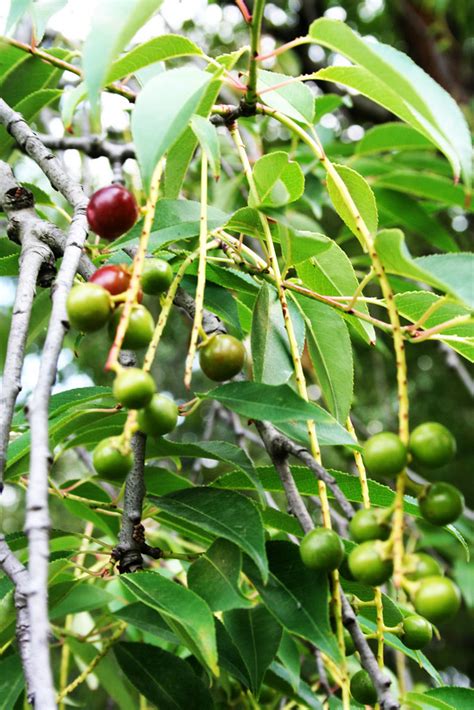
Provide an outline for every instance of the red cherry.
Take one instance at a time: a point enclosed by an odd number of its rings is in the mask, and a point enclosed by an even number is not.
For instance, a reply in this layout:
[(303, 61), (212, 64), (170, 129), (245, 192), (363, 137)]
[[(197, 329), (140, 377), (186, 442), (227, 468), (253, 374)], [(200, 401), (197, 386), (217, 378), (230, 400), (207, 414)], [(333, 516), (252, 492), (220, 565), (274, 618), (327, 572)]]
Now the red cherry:
[(133, 195), (125, 188), (117, 183), (98, 190), (92, 195), (87, 208), (87, 218), (91, 229), (102, 238), (111, 241), (128, 231), (135, 223), (139, 214), (138, 206)]
[[(95, 283), (100, 285), (108, 291), (113, 296), (126, 292), (129, 287), (131, 279), (131, 275), (126, 266), (127, 265), (112, 265), (114, 264), (101, 267), (90, 277), (89, 282)], [(140, 288), (137, 295), (137, 302), (141, 303), (143, 299), (143, 290)]]
[(112, 295), (117, 295), (126, 291), (129, 287), (131, 278), (130, 274), (123, 265), (105, 265), (98, 269), (91, 277), (89, 281), (100, 285), (108, 291)]

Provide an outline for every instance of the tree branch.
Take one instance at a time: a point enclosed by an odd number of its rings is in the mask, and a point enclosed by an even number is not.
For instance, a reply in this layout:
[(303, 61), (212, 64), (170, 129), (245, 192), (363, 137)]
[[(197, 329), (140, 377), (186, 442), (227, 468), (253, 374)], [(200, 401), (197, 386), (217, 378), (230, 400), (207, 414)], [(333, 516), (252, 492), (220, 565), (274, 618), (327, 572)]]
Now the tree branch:
[(27, 596), (29, 580), (28, 573), (25, 567), (16, 557), (10, 549), (3, 534), (0, 534), (0, 567), (8, 577), (15, 587), (14, 600), (17, 615), (16, 626), (16, 632), (18, 645), (25, 679), (27, 698), (30, 704), (34, 703), (34, 690), (33, 674), (31, 660), (31, 631), (27, 603)]
[(51, 461), (48, 436), (48, 407), (51, 390), (56, 378), (58, 359), (68, 324), (66, 308), (66, 299), (79, 265), (82, 250), (87, 234), (86, 206), (87, 199), (81, 187), (65, 172), (61, 163), (41, 142), (20, 114), (13, 110), (0, 98), (0, 121), (22, 149), (38, 164), (54, 188), (58, 190), (73, 207), (74, 215), (68, 231), (62, 263), (54, 286), (52, 311), (40, 364), (38, 380), (32, 395), (29, 407), (29, 417), (31, 432), (31, 454), (25, 527), (29, 543), (29, 559), (28, 570), (30, 582), (27, 595), (31, 630), (31, 663), (35, 705), (42, 710), (53, 710), (56, 706), (48, 643), (49, 630), (47, 589), (49, 550), (48, 474)]
[(117, 143), (106, 139), (98, 135), (74, 136), (65, 135), (61, 137), (57, 137), (41, 133), (38, 137), (45, 146), (50, 149), (62, 151), (72, 149), (80, 151), (91, 158), (106, 157), (113, 163), (122, 163), (131, 158), (135, 158), (135, 149), (132, 143)]

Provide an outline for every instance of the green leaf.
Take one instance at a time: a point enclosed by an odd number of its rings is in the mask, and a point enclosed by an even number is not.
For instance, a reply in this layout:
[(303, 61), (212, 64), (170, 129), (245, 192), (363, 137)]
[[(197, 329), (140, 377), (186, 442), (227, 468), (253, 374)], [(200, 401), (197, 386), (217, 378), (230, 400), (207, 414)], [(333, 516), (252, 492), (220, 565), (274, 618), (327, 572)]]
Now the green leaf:
[(285, 258), (285, 265), (286, 269), (310, 258), (330, 248), (333, 242), (330, 238), (322, 234), (300, 230), (287, 229), (281, 228), (281, 241), (282, 251)]
[(433, 149), (433, 143), (426, 138), (416, 130), (410, 126), (403, 123), (395, 122), (390, 122), (382, 125), (375, 126), (368, 130), (363, 137), (356, 145), (355, 151), (357, 155), (364, 155), (388, 151), (413, 150)]
[(191, 704), (194, 710), (212, 710), (214, 704), (211, 696), (201, 679), (196, 676), (190, 664), (178, 657), (158, 647), (142, 643), (121, 642), (114, 647), (114, 653), (123, 672), (139, 693), (161, 710), (189, 710)]
[(329, 445), (342, 444), (350, 445), (355, 443), (346, 430), (342, 428), (330, 414), (314, 403), (303, 400), (290, 386), (285, 384), (276, 386), (253, 382), (230, 382), (198, 396), (207, 399), (214, 399), (220, 402), (225, 406), (243, 416), (251, 419), (266, 420), (283, 425), (287, 425), (301, 421), (313, 420), (321, 434), (320, 443)]
[(17, 24), (30, 8), (32, 0), (12, 0), (10, 3), (9, 13), (6, 22), (5, 29), (6, 35), (10, 34)]
[(275, 151), (263, 156), (256, 161), (253, 167), (253, 174), (259, 199), (256, 204), (251, 194), (249, 201), (250, 207), (279, 207), (298, 200), (304, 192), (304, 175), (298, 163), (289, 159), (288, 153), (281, 151)]
[(304, 566), (301, 560), (298, 546), (288, 542), (268, 542), (267, 549), (270, 571), (268, 582), (264, 585), (256, 568), (248, 561), (244, 561), (244, 570), (256, 587), (264, 604), (288, 632), (293, 633), (309, 641), (334, 660), (339, 661), (339, 653), (333, 635), (330, 630), (328, 604), (329, 595), (327, 575), (316, 573)]
[(315, 105), (315, 111), (314, 122), (318, 124), (323, 116), (334, 111), (345, 103), (345, 98), (337, 94), (328, 93), (317, 97), (316, 96)]
[(11, 655), (0, 659), (0, 710), (12, 710), (24, 687), (24, 679), (20, 657), (16, 654)]
[[(15, 111), (21, 113), (25, 120), (29, 123), (33, 122), (39, 112), (44, 108), (55, 101), (62, 93), (60, 90), (48, 89), (41, 89), (31, 94), (15, 105)], [(15, 144), (14, 139), (7, 133), (5, 128), (0, 127), (0, 158), (5, 157)]]
[(159, 161), (185, 130), (203, 95), (212, 77), (211, 75), (196, 68), (185, 67), (164, 72), (148, 82), (138, 96), (132, 116), (131, 126), (137, 157), (145, 187), (148, 191), (153, 173)]
[(297, 644), (291, 635), (285, 630), (282, 635), (280, 646), (278, 650), (278, 657), (288, 673), (292, 688), (296, 693), (300, 684), (300, 675), (301, 671), (299, 650)]
[(64, 7), (67, 5), (68, 0), (38, 0), (31, 5), (31, 14), (33, 22), (35, 42), (39, 45), (43, 38), (47, 26), (51, 17), (52, 17)]
[[(428, 310), (436, 305), (435, 309), (424, 322), (420, 330), (434, 327), (451, 319), (461, 316), (467, 316), (471, 315), (471, 310), (462, 306), (448, 298), (438, 296), (431, 292), (425, 291), (402, 292), (395, 295), (395, 303), (400, 314), (413, 323), (417, 322)], [(444, 330), (439, 334), (439, 339), (470, 361), (474, 363), (474, 323), (472, 320), (466, 323), (460, 323)]]
[[(399, 170), (382, 175), (376, 179), (374, 186), (391, 189), (412, 196), (417, 196), (429, 200), (434, 200), (440, 202), (444, 205), (448, 205), (460, 207), (466, 209), (466, 202), (463, 188), (452, 181), (441, 176), (413, 170)], [(474, 206), (469, 206), (470, 211), (474, 210)]]
[[(358, 286), (358, 281), (348, 255), (333, 241), (330, 248), (297, 265), (297, 272), (306, 287), (318, 293), (330, 296), (351, 296), (356, 290)], [(350, 322), (361, 337), (367, 342), (375, 343), (375, 332), (372, 324), (352, 318)], [(357, 309), (366, 314), (370, 313), (364, 302), (357, 304)]]
[(411, 691), (405, 694), (405, 699), (417, 709), (415, 710), (458, 710), (457, 707), (434, 697), (430, 697), (424, 693)]
[(162, 4), (162, 0), (137, 0), (131, 4), (128, 0), (102, 0), (93, 14), (91, 28), (84, 44), (82, 66), (83, 64), (85, 86), (94, 112), (98, 108), (100, 91), (107, 82), (107, 78), (111, 64), (139, 30)]
[(174, 34), (166, 34), (154, 38), (146, 42), (135, 47), (113, 62), (107, 74), (106, 84), (112, 83), (137, 71), (151, 64), (162, 61), (166, 61), (178, 57), (194, 55), (201, 55), (202, 51), (196, 44), (186, 37)]
[(82, 581), (81, 583), (69, 584), (65, 588), (65, 592), (57, 602), (51, 605), (50, 612), (50, 619), (56, 619), (68, 615), (100, 608), (106, 608), (108, 603), (112, 601), (114, 597), (103, 589), (96, 585), (91, 585)]
[[(346, 166), (338, 165), (334, 165), (335, 169), (342, 180), (370, 233), (374, 237), (376, 233), (378, 224), (378, 217), (375, 199), (373, 192), (366, 181), (359, 173)], [(358, 238), (364, 248), (367, 248), (366, 240), (361, 236), (361, 231), (359, 223), (350, 212), (342, 196), (339, 187), (332, 177), (328, 172), (327, 177), (327, 186), (330, 197), (336, 211), (341, 218), (354, 235)]]
[(312, 23), (309, 32), (309, 39), (340, 53), (358, 66), (352, 67), (329, 67), (317, 73), (317, 77), (345, 84), (355, 89), (384, 106), (432, 141), (448, 159), (456, 177), (462, 172), (466, 185), (470, 188), (471, 174), (471, 143), (469, 131), (462, 113), (453, 98), (407, 56), (394, 48), (368, 38), (360, 37), (343, 22), (322, 18)]
[(306, 328), (306, 337), (312, 362), (328, 408), (335, 418), (343, 425), (347, 419), (352, 402), (354, 379), (353, 371), (352, 348), (347, 326), (341, 315), (328, 305), (306, 298), (295, 295), (295, 299), (303, 315)]
[(242, 557), (239, 547), (225, 539), (218, 539), (188, 568), (187, 579), (189, 588), (203, 598), (208, 604), (212, 611), (226, 611), (231, 609), (251, 606), (252, 602), (245, 598), (239, 587), (239, 580), (241, 571)]
[[(167, 156), (164, 184), (164, 196), (168, 198), (178, 198), (188, 167), (197, 145), (197, 138), (189, 126), (181, 136), (179, 142), (172, 147)], [(221, 77), (210, 82), (195, 112), (201, 116), (208, 117), (217, 99), (221, 89), (223, 79)], [(231, 53), (222, 55), (216, 58), (219, 64), (229, 72), (244, 52), (248, 51), (245, 46)]]
[[(267, 673), (265, 683), (279, 692), (281, 696), (290, 698), (297, 702), (297, 707), (306, 707), (312, 710), (324, 710), (324, 706), (318, 699), (311, 686), (301, 679), (296, 692), (292, 691), (292, 675), (284, 666), (274, 661)], [(339, 710), (342, 706), (335, 696), (330, 697), (330, 710)]]
[(282, 634), (282, 627), (262, 604), (250, 609), (235, 609), (224, 613), (223, 618), (224, 625), (233, 643), (240, 655), (246, 670), (247, 683), (252, 693), (258, 697), (264, 676), (267, 669), (274, 659), (279, 646)]
[(474, 254), (465, 252), (435, 255), (413, 259), (408, 251), (402, 230), (396, 229), (388, 229), (380, 231), (375, 240), (375, 248), (387, 272), (400, 275), (417, 281), (421, 281), (450, 294), (470, 306), (474, 306), (474, 294), (471, 287), (471, 278), (474, 262)]
[[(256, 382), (278, 385), (286, 383), (293, 374), (293, 365), (280, 302), (276, 291), (264, 282), (255, 301), (252, 320), (251, 340), (253, 369), (253, 375)], [(301, 314), (291, 301), (288, 308), (294, 328), (300, 356), (304, 347), (305, 327)]]
[[(155, 252), (174, 242), (196, 237), (199, 233), (200, 202), (188, 200), (173, 200), (163, 199), (158, 201), (157, 208), (155, 213), (148, 246), (149, 251)], [(141, 219), (127, 234), (114, 241), (110, 248), (114, 250), (120, 250), (125, 246), (131, 246), (138, 241), (143, 224)], [(228, 219), (228, 215), (217, 208), (208, 206), (208, 227), (210, 231), (214, 230), (224, 225)]]
[(125, 574), (120, 577), (120, 582), (140, 601), (151, 607), (160, 613), (173, 631), (180, 637), (182, 641), (213, 674), (218, 675), (217, 655), (214, 620), (210, 610), (206, 603), (193, 592), (155, 572), (141, 572), (137, 574)]
[(381, 188), (375, 187), (374, 191), (377, 202), (380, 221), (382, 227), (404, 227), (406, 231), (424, 239), (427, 243), (443, 251), (460, 251), (455, 240), (444, 226), (415, 199), (411, 199), (405, 194)]
[(206, 118), (195, 113), (191, 119), (191, 127), (199, 142), (202, 149), (206, 155), (215, 180), (219, 179), (221, 170), (220, 151), (220, 145), (216, 127)]
[(457, 710), (471, 710), (474, 706), (474, 690), (471, 688), (451, 686), (444, 686), (426, 691), (426, 695), (433, 699), (440, 700), (453, 706)]
[(172, 632), (167, 624), (156, 610), (140, 602), (129, 604), (114, 611), (114, 615), (141, 630), (175, 645), (179, 645), (179, 638)]
[[(258, 71), (257, 90), (258, 93), (265, 91), (261, 97), (261, 100), (270, 107), (301, 123), (308, 125), (312, 125), (314, 117), (314, 96), (310, 88), (300, 81), (292, 81), (284, 86), (282, 84), (292, 79), (292, 77), (274, 72), (263, 70)], [(267, 90), (274, 88), (274, 90)]]
[(237, 446), (226, 441), (205, 441), (188, 444), (184, 442), (173, 442), (166, 439), (162, 439), (154, 445), (153, 442), (148, 441), (147, 454), (148, 457), (174, 457), (208, 458), (228, 463), (239, 468), (245, 475), (251, 483), (254, 490), (259, 488), (260, 484), (252, 462), (246, 451)]
[(221, 537), (233, 543), (250, 556), (259, 569), (265, 579), (268, 572), (264, 546), (264, 533), (262, 520), (257, 507), (249, 498), (233, 492), (203, 487), (196, 487), (160, 497), (150, 497), (151, 501), (160, 509), (176, 518), (191, 522), (216, 537)]
[(4, 257), (0, 257), (0, 277), (14, 277), (18, 275), (19, 271), (19, 256), (16, 254), (12, 254)]

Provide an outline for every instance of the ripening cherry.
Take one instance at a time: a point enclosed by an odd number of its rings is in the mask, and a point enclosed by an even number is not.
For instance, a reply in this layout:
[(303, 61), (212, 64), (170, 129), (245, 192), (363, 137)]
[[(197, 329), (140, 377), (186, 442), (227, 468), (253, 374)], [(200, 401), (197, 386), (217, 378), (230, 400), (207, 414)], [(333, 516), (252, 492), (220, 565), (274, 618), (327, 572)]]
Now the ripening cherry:
[(245, 349), (242, 343), (236, 338), (230, 335), (224, 334), (217, 334), (211, 338), (199, 351), (199, 359), (201, 368), (206, 375), (213, 381), (222, 382), (230, 379), (236, 375), (242, 370), (245, 360)]
[(109, 437), (99, 442), (93, 452), (93, 464), (95, 469), (99, 475), (105, 478), (115, 480), (122, 480), (129, 472), (132, 468), (133, 464), (133, 455), (131, 451), (124, 453), (122, 449), (122, 443), (120, 437)]
[(111, 241), (125, 233), (134, 225), (138, 218), (139, 212), (138, 206), (134, 197), (126, 188), (118, 184), (113, 184), (97, 190), (90, 199), (87, 209), (87, 217), (90, 228), (98, 235), (106, 240)]
[(147, 406), (138, 413), (138, 423), (140, 430), (149, 435), (158, 436), (171, 432), (176, 427), (178, 416), (178, 408), (175, 402), (168, 397), (162, 394), (155, 394)]
[(111, 264), (100, 267), (90, 278), (88, 283), (95, 283), (103, 287), (112, 295), (118, 295), (127, 291), (130, 285), (131, 275), (126, 266), (122, 264)]

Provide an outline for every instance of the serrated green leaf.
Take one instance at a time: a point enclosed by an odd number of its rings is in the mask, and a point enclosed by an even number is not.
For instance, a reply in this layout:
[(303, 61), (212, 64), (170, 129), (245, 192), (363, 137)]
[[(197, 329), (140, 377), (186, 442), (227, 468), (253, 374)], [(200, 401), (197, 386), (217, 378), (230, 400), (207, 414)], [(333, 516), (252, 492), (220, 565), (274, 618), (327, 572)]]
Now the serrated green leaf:
[(263, 156), (256, 161), (252, 171), (259, 200), (255, 205), (252, 194), (249, 199), (249, 206), (254, 207), (279, 207), (298, 200), (304, 192), (304, 175), (298, 163), (289, 159), (288, 154), (282, 151), (275, 151)]
[(152, 645), (141, 643), (121, 642), (114, 647), (114, 652), (122, 671), (135, 688), (152, 703), (161, 710), (189, 710), (191, 704), (195, 710), (212, 710), (214, 704), (211, 695), (200, 678), (195, 675), (190, 664), (171, 653)]
[(346, 324), (341, 315), (328, 305), (294, 294), (294, 298), (302, 312), (306, 328), (306, 337), (312, 362), (328, 408), (333, 415), (341, 424), (345, 423), (350, 410), (352, 401), (354, 380), (351, 342)]
[(433, 699), (433, 698), (452, 705), (457, 710), (471, 710), (474, 706), (474, 690), (471, 688), (451, 686), (444, 686), (426, 691), (426, 695)]
[(471, 160), (471, 142), (468, 128), (462, 113), (453, 98), (407, 56), (394, 48), (368, 38), (359, 37), (347, 24), (326, 18), (321, 18), (310, 25), (309, 36), (311, 40), (337, 51), (357, 65), (353, 67), (329, 67), (317, 73), (317, 77), (345, 84), (357, 90), (390, 110), (428, 138), (445, 154), (452, 166), (455, 177), (462, 172), (466, 185), (470, 188), (472, 167)]
[(454, 184), (453, 181), (437, 175), (427, 173), (413, 170), (397, 170), (380, 176), (375, 180), (374, 185), (380, 187), (398, 191), (411, 196), (416, 196), (429, 200), (434, 200), (440, 202), (444, 205), (451, 205), (474, 211), (474, 206), (466, 206), (465, 194), (463, 188), (459, 185)]
[[(373, 192), (364, 178), (354, 170), (342, 165), (334, 165), (339, 176), (342, 180), (371, 235), (374, 237), (376, 233), (378, 224), (378, 219), (377, 208)], [(338, 214), (350, 230), (359, 240), (364, 248), (367, 249), (366, 239), (362, 236), (359, 221), (355, 219), (342, 196), (338, 185), (329, 172), (327, 175), (327, 185), (329, 194), (334, 207)]]
[(93, 14), (91, 28), (84, 44), (82, 61), (85, 85), (94, 112), (97, 110), (100, 90), (106, 83), (108, 72), (112, 63), (137, 32), (162, 4), (162, 0), (137, 0), (131, 4), (128, 0), (103, 0), (98, 6)]
[(150, 496), (150, 500), (160, 509), (176, 518), (185, 520), (205, 531), (213, 537), (221, 537), (235, 544), (254, 561), (265, 579), (268, 571), (264, 545), (264, 532), (261, 517), (257, 507), (249, 498), (236, 493), (203, 487), (193, 488), (176, 492), (167, 496), (157, 497)]
[[(358, 286), (358, 281), (351, 263), (347, 255), (336, 243), (332, 242), (330, 248), (297, 265), (297, 272), (306, 287), (318, 293), (331, 296), (351, 296), (356, 290)], [(350, 322), (361, 337), (367, 342), (375, 343), (375, 332), (372, 324), (352, 318)], [(357, 304), (357, 309), (366, 314), (370, 312), (363, 301)]]
[(106, 85), (136, 72), (144, 67), (157, 62), (164, 61), (183, 56), (198, 55), (202, 54), (202, 50), (193, 42), (189, 39), (181, 35), (173, 34), (166, 34), (154, 38), (146, 42), (135, 47), (113, 62), (108, 71), (106, 81)]
[(224, 625), (235, 647), (238, 651), (246, 670), (247, 683), (253, 694), (258, 697), (263, 679), (266, 671), (274, 659), (279, 646), (282, 634), (282, 627), (262, 604), (250, 609), (235, 609), (224, 613), (223, 618)]
[(470, 284), (474, 266), (474, 254), (465, 252), (435, 255), (413, 259), (408, 251), (402, 231), (397, 229), (387, 229), (379, 232), (375, 241), (375, 248), (387, 272), (400, 275), (417, 281), (421, 281), (453, 295), (470, 306), (474, 306), (474, 294)]
[(193, 592), (155, 572), (142, 572), (138, 574), (125, 574), (121, 576), (120, 581), (138, 600), (155, 609), (160, 613), (173, 631), (180, 637), (182, 641), (213, 674), (218, 675), (216, 641), (213, 615), (205, 602)]
[(429, 149), (433, 150), (433, 143), (426, 138), (416, 130), (410, 126), (403, 123), (395, 122), (390, 122), (379, 126), (375, 126), (368, 130), (363, 137), (356, 145), (355, 153), (359, 155), (364, 155), (388, 151)]
[(0, 660), (0, 710), (10, 710), (15, 707), (16, 702), (20, 695), (24, 687), (24, 679), (20, 657), (16, 653), (1, 659)]
[(286, 269), (310, 258), (330, 248), (333, 242), (330, 238), (322, 234), (301, 230), (294, 230), (290, 228), (285, 228), (281, 227), (281, 240), (282, 252), (285, 258), (285, 265)]
[(310, 88), (300, 81), (293, 81), (284, 86), (280, 86), (293, 78), (285, 75), (264, 70), (258, 71), (257, 88), (258, 93), (264, 91), (261, 99), (265, 104), (299, 122), (308, 125), (312, 125), (314, 117), (314, 96)]
[[(252, 320), (251, 343), (253, 367), (253, 375), (256, 382), (276, 385), (286, 383), (293, 374), (294, 370), (286, 331), (280, 303), (276, 291), (264, 282), (255, 301)], [(300, 313), (293, 303), (289, 302), (289, 312), (293, 325), (300, 355), (303, 350), (305, 334), (305, 326)]]
[(267, 552), (270, 568), (269, 580), (266, 585), (263, 584), (255, 566), (247, 559), (244, 564), (244, 570), (258, 590), (264, 604), (288, 632), (293, 633), (309, 641), (334, 660), (339, 660), (339, 653), (333, 636), (330, 630), (328, 604), (329, 593), (327, 575), (316, 573), (304, 566), (301, 560), (298, 546), (288, 542), (279, 542), (267, 543)]
[(298, 647), (294, 639), (287, 631), (283, 631), (280, 645), (278, 651), (278, 657), (289, 674), (291, 685), (294, 691), (297, 692), (300, 682), (300, 675), (301, 671), (300, 662), (300, 655)]
[(185, 67), (163, 72), (147, 83), (138, 96), (132, 116), (131, 126), (137, 157), (146, 191), (148, 191), (153, 173), (159, 161), (185, 130), (202, 97), (213, 76), (196, 68)]

